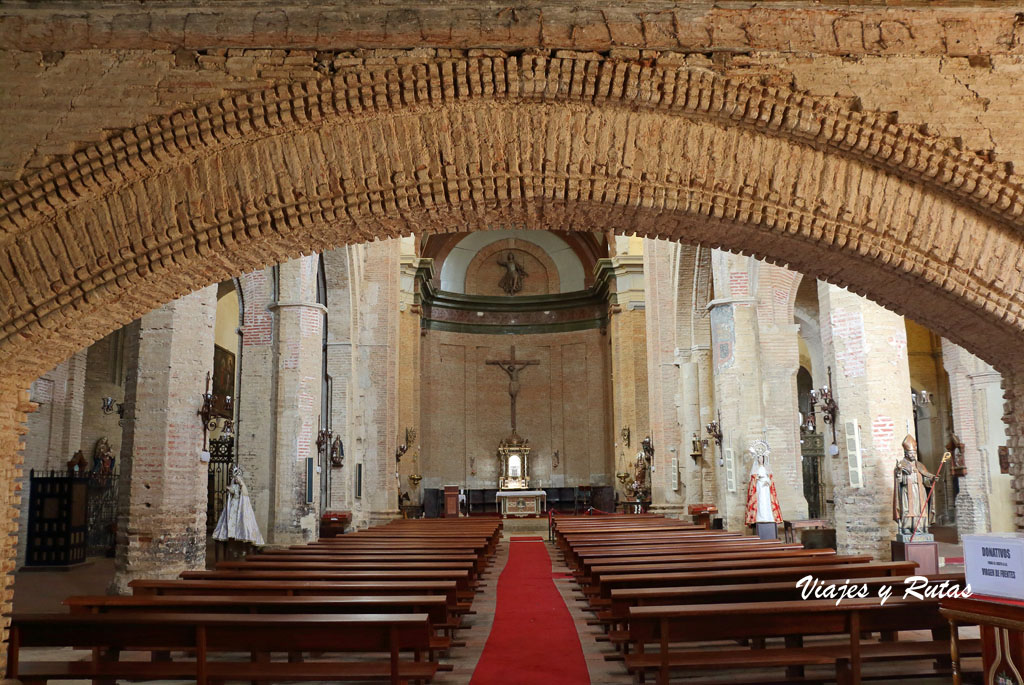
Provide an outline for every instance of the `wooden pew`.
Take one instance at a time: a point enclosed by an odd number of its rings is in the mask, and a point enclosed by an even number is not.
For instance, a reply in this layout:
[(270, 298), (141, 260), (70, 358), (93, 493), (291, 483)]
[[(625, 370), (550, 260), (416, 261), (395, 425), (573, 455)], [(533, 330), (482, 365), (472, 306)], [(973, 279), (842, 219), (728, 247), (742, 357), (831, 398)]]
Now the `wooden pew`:
[(581, 558), (579, 571), (575, 573), (580, 577), (588, 576), (592, 567), (612, 568), (610, 567), (626, 568), (640, 564), (670, 564), (736, 560), (743, 559), (794, 559), (801, 558), (836, 557), (835, 551), (830, 549), (790, 549), (780, 550), (748, 549), (733, 549), (729, 551), (708, 551), (700, 553), (627, 557), (609, 557), (601, 556)]
[(369, 582), (347, 581), (274, 581), (228, 580), (136, 579), (128, 583), (135, 596), (172, 595), (222, 595), (226, 593), (251, 597), (268, 596), (337, 596), (397, 594), (395, 595), (443, 595), (451, 611), (462, 614), (469, 610), (470, 603), (459, 600), (456, 582), (452, 581), (385, 581)]
[(312, 572), (325, 571), (357, 571), (361, 570), (372, 571), (428, 571), (451, 570), (466, 571), (472, 585), (477, 580), (476, 565), (473, 561), (442, 561), (394, 562), (381, 561), (369, 562), (330, 561), (268, 561), (244, 560), (242, 561), (225, 561), (216, 563), (216, 570), (259, 571), (308, 571)]
[(842, 564), (831, 566), (797, 565), (774, 568), (746, 568), (709, 571), (694, 571), (606, 575), (600, 579), (598, 597), (605, 601), (596, 603), (603, 607), (609, 605), (611, 592), (617, 588), (644, 587), (691, 586), (738, 583), (754, 583), (791, 580), (795, 581), (809, 574), (824, 579), (850, 579), (880, 576), (910, 576), (916, 568), (916, 562), (899, 562), (883, 562), (856, 564)]
[[(53, 679), (111, 679), (144, 680), (193, 679), (200, 685), (228, 680), (269, 681), (300, 681), (385, 679), (396, 685), (408, 679), (431, 680), (437, 671), (437, 663), (422, 660), (422, 653), (429, 649), (431, 633), (427, 614), (201, 614), (148, 612), (144, 613), (14, 615), (8, 648), (7, 675), (29, 685)], [(296, 652), (305, 651), (330, 652), (387, 653), (388, 660), (365, 661), (291, 662), (249, 661), (251, 653)], [(93, 648), (92, 661), (66, 661), (22, 662), (20, 650), (27, 647), (60, 647)], [(195, 650), (195, 661), (118, 661), (101, 657), (134, 648), (148, 651)], [(208, 661), (209, 653), (245, 653), (246, 661)], [(400, 659), (401, 651), (414, 651), (414, 661)]]
[(300, 553), (293, 550), (278, 550), (286, 553), (250, 553), (245, 557), (245, 561), (266, 562), (334, 562), (339, 561), (353, 563), (366, 563), (385, 562), (389, 563), (408, 562), (464, 562), (472, 564), (475, 571), (478, 575), (485, 571), (488, 565), (486, 558), (479, 558), (469, 554), (446, 554), (436, 555), (428, 552), (404, 554), (372, 554), (337, 552), (319, 552), (315, 551)]
[(450, 613), (446, 597), (442, 595), (363, 595), (341, 596), (284, 596), (214, 595), (203, 595), (71, 596), (62, 602), (74, 614), (127, 613), (133, 612), (214, 613), (266, 613), (307, 614), (311, 613), (406, 614), (426, 614), (432, 629), (444, 631), (444, 636), (435, 635), (431, 638), (429, 661), (435, 661), (433, 652), (448, 650), (451, 646), (451, 634), (458, 625), (458, 618)]
[[(802, 599), (802, 590), (792, 581), (714, 585), (653, 587), (641, 588), (619, 588), (611, 591), (609, 609), (598, 613), (600, 618), (610, 624), (609, 639), (613, 644), (621, 645), (628, 640), (627, 626), (630, 607), (651, 606), (737, 603), (763, 601), (794, 601)], [(901, 597), (905, 581), (909, 576), (881, 576), (855, 579), (856, 584), (868, 586), (869, 596), (876, 596), (880, 587), (885, 584), (893, 587), (893, 597)], [(964, 586), (965, 578), (963, 573), (928, 575), (930, 583), (949, 582)], [(832, 581), (839, 585), (844, 585), (839, 581)], [(813, 595), (807, 599), (814, 599)]]
[[(657, 672), (659, 684), (668, 682), (671, 670), (712, 671), (720, 678), (725, 669), (760, 669), (756, 675), (730, 674), (730, 683), (762, 683), (768, 680), (764, 672), (766, 668), (823, 665), (834, 665), (840, 685), (860, 685), (864, 661), (930, 660), (948, 658), (948, 627), (938, 612), (938, 600), (890, 599), (883, 606), (877, 598), (845, 601), (838, 605), (830, 600), (632, 607), (629, 612), (629, 634), (635, 651), (624, 660), (631, 673)], [(680, 643), (704, 643), (717, 640), (757, 639), (767, 637), (789, 638), (787, 647), (762, 649), (710, 647), (679, 649)], [(867, 632), (893, 633), (902, 630), (932, 630), (934, 640), (862, 643), (861, 634)], [(847, 636), (843, 643), (803, 645), (803, 638), (818, 635)], [(981, 649), (978, 645), (969, 644), (970, 649)], [(647, 651), (650, 644), (657, 645), (653, 651)]]
[(347, 571), (271, 570), (267, 570), (231, 570), (185, 571), (180, 574), (181, 579), (202, 580), (265, 580), (296, 581), (300, 580), (317, 581), (433, 581), (455, 581), (461, 597), (472, 598), (473, 593), (468, 570), (426, 570), (422, 571), (402, 570), (359, 570)]

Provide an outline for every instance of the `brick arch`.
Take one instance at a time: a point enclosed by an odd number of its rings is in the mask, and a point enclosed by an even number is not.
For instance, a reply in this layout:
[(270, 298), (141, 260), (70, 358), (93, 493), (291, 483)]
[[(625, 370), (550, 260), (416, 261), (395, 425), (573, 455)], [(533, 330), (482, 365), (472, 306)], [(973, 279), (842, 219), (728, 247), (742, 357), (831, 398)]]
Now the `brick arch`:
[[(327, 79), (241, 94), (127, 130), (4, 189), (0, 211), (0, 363), (6, 388), (0, 436), (13, 436), (27, 406), (14, 391), (70, 353), (154, 307), (208, 283), (301, 253), (412, 232), (439, 233), (502, 226), (597, 231), (613, 227), (650, 236), (746, 252), (855, 290), (912, 317), (991, 362), (1007, 375), (1010, 414), (1024, 425), (1024, 386), (1012, 382), (1024, 349), (1024, 191), (1003, 170), (940, 140), (870, 114), (848, 111), (797, 93), (741, 84), (702, 70), (601, 59), (525, 57), (460, 59), (394, 67), (357, 67)], [(13, 454), (15, 442), (4, 441), (2, 454)]]

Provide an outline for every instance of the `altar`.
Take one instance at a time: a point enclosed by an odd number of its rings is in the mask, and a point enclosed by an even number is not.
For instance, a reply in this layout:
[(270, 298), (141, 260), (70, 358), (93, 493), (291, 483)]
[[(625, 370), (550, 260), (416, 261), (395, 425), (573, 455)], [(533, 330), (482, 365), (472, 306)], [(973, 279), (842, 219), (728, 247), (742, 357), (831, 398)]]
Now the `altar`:
[(522, 516), (539, 515), (546, 511), (546, 492), (542, 490), (504, 490), (496, 493), (496, 501), (498, 505), (498, 509), (502, 516)]

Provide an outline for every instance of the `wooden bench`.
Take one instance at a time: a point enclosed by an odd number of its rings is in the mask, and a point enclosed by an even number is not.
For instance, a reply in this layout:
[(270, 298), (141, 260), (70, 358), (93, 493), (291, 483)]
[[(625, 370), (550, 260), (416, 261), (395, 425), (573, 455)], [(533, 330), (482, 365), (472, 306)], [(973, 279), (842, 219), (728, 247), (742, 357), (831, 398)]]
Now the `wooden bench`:
[(916, 562), (878, 562), (864, 564), (842, 564), (831, 566), (798, 565), (775, 568), (749, 568), (708, 571), (692, 571), (639, 574), (624, 574), (606, 575), (600, 579), (598, 597), (606, 600), (597, 604), (607, 606), (610, 602), (610, 593), (616, 588), (643, 587), (686, 586), (737, 583), (755, 583), (790, 580), (795, 581), (804, 576), (811, 574), (819, 578), (828, 579), (836, 578), (849, 579), (880, 576), (910, 576), (916, 568)]
[(459, 597), (471, 599), (474, 595), (469, 572), (465, 570), (426, 570), (422, 571), (402, 570), (365, 570), (339, 571), (323, 570), (319, 571), (282, 569), (278, 570), (233, 570), (185, 571), (180, 574), (181, 579), (204, 580), (268, 580), (295, 581), (299, 580), (320, 581), (432, 581), (456, 581)]
[(443, 635), (432, 635), (430, 646), (430, 660), (434, 661), (433, 652), (449, 650), (452, 633), (459, 625), (459, 619), (450, 612), (446, 597), (441, 595), (270, 596), (224, 595), (148, 595), (119, 596), (73, 596), (65, 599), (63, 603), (73, 614), (92, 613), (156, 612), (191, 613), (281, 613), (298, 614), (321, 613), (402, 614), (427, 614), (431, 629), (443, 631)]
[[(383, 680), (396, 685), (407, 680), (429, 681), (436, 673), (438, 664), (421, 659), (430, 646), (430, 629), (427, 614), (282, 614), (278, 615), (158, 613), (139, 613), (14, 615), (8, 648), (7, 675), (28, 685), (54, 679), (111, 679), (144, 680), (191, 679), (202, 685), (230, 680), (266, 681)], [(387, 653), (388, 661), (270, 662), (267, 657), (274, 652), (293, 653), (304, 651), (331, 652)], [(27, 647), (69, 647), (94, 649), (92, 661), (61, 661), (21, 662), (20, 650)], [(123, 651), (140, 649), (146, 651), (194, 651), (195, 659), (187, 661), (124, 662), (115, 659)], [(247, 660), (209, 660), (210, 653), (243, 653)], [(400, 659), (402, 651), (413, 651), (414, 661)]]
[[(948, 626), (939, 614), (937, 600), (889, 599), (883, 606), (877, 598), (860, 600), (847, 600), (837, 606), (834, 601), (826, 600), (634, 607), (629, 610), (629, 635), (635, 651), (624, 659), (627, 669), (641, 678), (645, 672), (657, 671), (658, 683), (667, 683), (672, 670), (700, 671), (711, 670), (719, 678), (724, 669), (733, 669), (833, 665), (836, 670), (836, 677), (841, 685), (860, 685), (864, 661), (929, 660), (939, 659), (948, 663), (949, 651)], [(932, 630), (933, 640), (863, 643), (860, 636), (865, 632), (895, 633), (902, 630)], [(787, 645), (781, 648), (741, 649), (706, 645), (710, 641), (728, 641), (772, 637), (787, 638)], [(805, 636), (848, 636), (842, 643), (803, 645)], [(766, 681), (762, 672), (745, 681), (740, 673), (729, 678), (731, 683), (760, 683)], [(970, 650), (980, 654), (980, 641), (961, 641)], [(680, 649), (687, 644), (703, 643), (701, 647)], [(652, 652), (646, 648), (652, 643), (657, 646)]]
[(250, 553), (245, 557), (245, 561), (318, 561), (325, 562), (342, 561), (363, 563), (368, 562), (390, 562), (449, 561), (473, 563), (477, 573), (483, 572), (488, 566), (487, 557), (477, 557), (471, 554), (455, 553), (414, 552), (404, 553), (373, 553), (351, 552), (342, 550), (334, 551), (326, 551), (314, 549), (303, 551), (285, 549), (283, 550), (265, 550), (259, 553)]
[[(795, 601), (802, 598), (802, 591), (793, 581), (675, 587), (626, 588), (611, 590), (609, 610), (598, 612), (598, 617), (610, 625), (609, 640), (617, 646), (624, 646), (628, 641), (628, 623), (629, 609), (638, 606), (653, 606), (738, 603), (760, 601)], [(901, 597), (906, 576), (883, 576), (856, 579), (856, 584), (866, 586), (871, 596), (875, 596), (882, 585), (893, 586), (893, 597)], [(947, 581), (963, 587), (965, 583), (964, 573), (954, 574), (941, 574), (928, 576), (930, 583), (940, 583)]]
[(135, 579), (129, 583), (135, 595), (189, 595), (206, 594), (221, 595), (226, 594), (252, 596), (336, 596), (398, 594), (443, 595), (451, 611), (460, 614), (469, 611), (470, 604), (459, 599), (455, 581), (391, 581), (369, 582), (347, 581), (269, 581), (233, 580)]
[(290, 571), (356, 571), (360, 570), (375, 571), (424, 571), (459, 570), (467, 572), (472, 585), (477, 580), (476, 565), (473, 561), (433, 561), (399, 562), (380, 561), (368, 562), (335, 561), (275, 560), (246, 560), (240, 561), (223, 561), (216, 564), (216, 570), (271, 571), (285, 570)]
[(627, 557), (607, 556), (584, 557), (580, 559), (579, 570), (573, 572), (579, 576), (587, 576), (591, 567), (626, 567), (641, 564), (665, 564), (735, 560), (744, 559), (800, 559), (833, 557), (837, 555), (834, 550), (823, 549), (807, 550), (802, 549), (776, 550), (753, 549), (747, 550), (738, 549), (730, 551), (711, 551), (692, 554), (679, 554)]

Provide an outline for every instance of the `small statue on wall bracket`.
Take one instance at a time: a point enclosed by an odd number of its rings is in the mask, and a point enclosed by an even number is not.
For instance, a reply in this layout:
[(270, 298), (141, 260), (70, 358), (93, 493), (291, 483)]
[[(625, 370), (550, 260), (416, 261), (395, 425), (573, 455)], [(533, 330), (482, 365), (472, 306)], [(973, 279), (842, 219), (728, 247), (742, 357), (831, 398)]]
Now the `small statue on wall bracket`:
[(344, 460), (344, 450), (343, 443), (340, 436), (336, 436), (331, 444), (329, 454), (330, 462), (333, 467), (342, 467)]
[(946, 446), (946, 450), (951, 453), (953, 468), (953, 475), (959, 477), (966, 476), (968, 471), (965, 459), (965, 445), (955, 432), (950, 431), (950, 439)]
[(553, 454), (552, 461), (552, 469), (557, 469), (560, 463), (559, 451), (555, 450)]
[(529, 275), (526, 271), (523, 265), (516, 261), (513, 251), (505, 252), (504, 258), (499, 257), (498, 264), (505, 268), (505, 273), (499, 282), (499, 286), (507, 295), (511, 296), (516, 294), (522, 290), (524, 278)]

